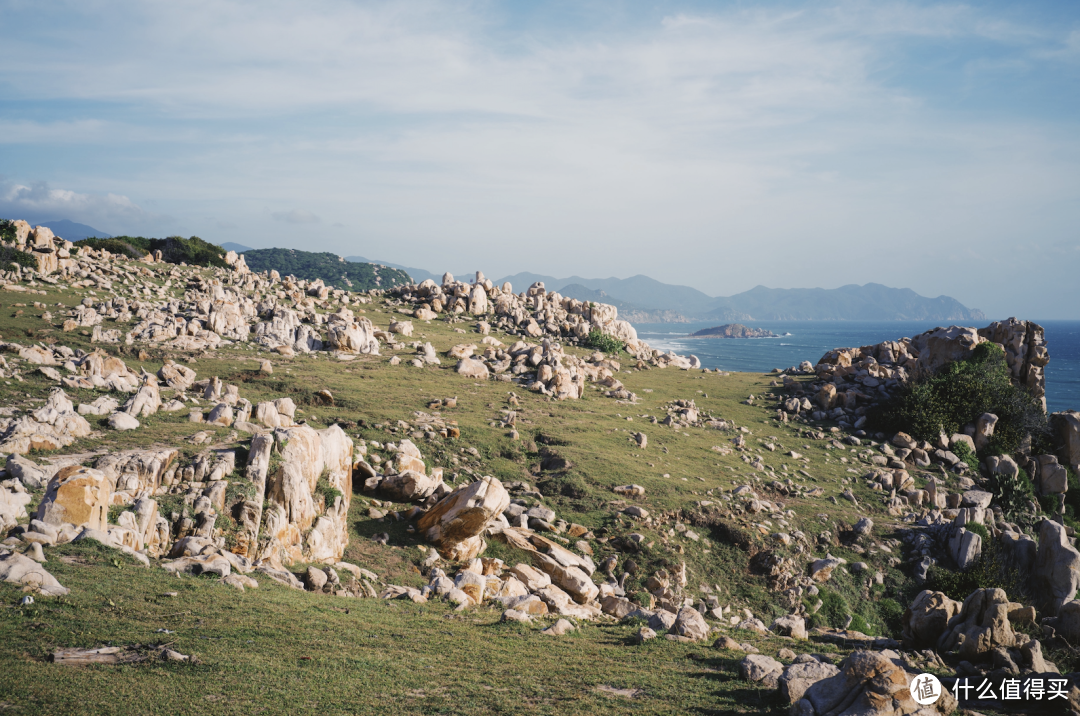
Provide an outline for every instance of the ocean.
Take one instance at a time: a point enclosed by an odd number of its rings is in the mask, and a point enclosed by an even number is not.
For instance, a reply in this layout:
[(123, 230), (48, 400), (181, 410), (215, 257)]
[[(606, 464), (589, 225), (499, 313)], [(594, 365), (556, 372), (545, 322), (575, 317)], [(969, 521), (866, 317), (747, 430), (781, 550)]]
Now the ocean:
[[(857, 347), (916, 335), (939, 326), (941, 322), (927, 321), (865, 322), (857, 321), (822, 321), (810, 322), (756, 321), (745, 324), (752, 327), (768, 329), (781, 337), (760, 339), (685, 339), (688, 334), (718, 324), (714, 321), (679, 324), (634, 323), (639, 336), (655, 348), (696, 355), (705, 367), (730, 371), (763, 372), (796, 366), (805, 359), (815, 364), (829, 350), (840, 347)], [(1050, 361), (1046, 369), (1046, 396), (1048, 411), (1080, 410), (1080, 321), (1035, 321), (1044, 327)]]

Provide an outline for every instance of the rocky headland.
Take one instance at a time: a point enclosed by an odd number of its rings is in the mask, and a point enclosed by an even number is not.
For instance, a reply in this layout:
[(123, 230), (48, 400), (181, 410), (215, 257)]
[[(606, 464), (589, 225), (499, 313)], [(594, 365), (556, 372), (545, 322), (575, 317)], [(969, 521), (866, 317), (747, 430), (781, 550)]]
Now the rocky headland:
[(751, 328), (741, 324), (734, 323), (703, 329), (688, 335), (688, 338), (745, 339), (778, 337), (777, 335), (767, 329)]

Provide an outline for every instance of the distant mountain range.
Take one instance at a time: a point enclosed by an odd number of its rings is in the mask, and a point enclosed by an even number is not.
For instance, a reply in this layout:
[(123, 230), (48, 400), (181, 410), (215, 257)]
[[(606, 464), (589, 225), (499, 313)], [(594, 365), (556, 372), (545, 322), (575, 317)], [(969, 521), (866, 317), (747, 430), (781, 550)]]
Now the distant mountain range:
[[(621, 317), (635, 323), (688, 322), (694, 320), (743, 321), (790, 320), (929, 320), (968, 322), (987, 320), (982, 311), (968, 308), (955, 299), (944, 295), (933, 298), (924, 297), (907, 288), (893, 288), (874, 283), (862, 285), (850, 284), (834, 289), (813, 288), (783, 289), (760, 286), (729, 297), (713, 297), (689, 286), (666, 284), (643, 275), (626, 278), (589, 279), (578, 276), (560, 279), (552, 276), (523, 272), (498, 279), (497, 284), (510, 282), (518, 293), (537, 281), (543, 281), (547, 289), (579, 300), (608, 303), (617, 306)], [(295, 254), (288, 256), (272, 249), (256, 249), (227, 241), (222, 247), (248, 256), (248, 264), (263, 266), (281, 260), (291, 267), (314, 277), (319, 264), (333, 270), (326, 280), (337, 285), (366, 285), (374, 279), (367, 268), (355, 273), (340, 266), (337, 257), (331, 254), (300, 258)], [(85, 238), (111, 238), (92, 227), (67, 220), (39, 222), (67, 240), (75, 241)], [(359, 256), (347, 256), (345, 262), (380, 265), (403, 272), (416, 283), (429, 279), (441, 284), (443, 274)], [(384, 285), (401, 281), (404, 274), (387, 271), (382, 278)], [(469, 279), (475, 274), (475, 270), (453, 274), (458, 278)]]
[(233, 242), (226, 242), (219, 245), (227, 251), (234, 251), (238, 253), (255, 250), (250, 247)]
[(34, 222), (30, 222), (32, 226), (40, 225), (49, 228), (55, 235), (72, 242), (88, 238), (112, 238), (112, 235), (97, 230), (87, 225), (64, 219), (60, 220)]

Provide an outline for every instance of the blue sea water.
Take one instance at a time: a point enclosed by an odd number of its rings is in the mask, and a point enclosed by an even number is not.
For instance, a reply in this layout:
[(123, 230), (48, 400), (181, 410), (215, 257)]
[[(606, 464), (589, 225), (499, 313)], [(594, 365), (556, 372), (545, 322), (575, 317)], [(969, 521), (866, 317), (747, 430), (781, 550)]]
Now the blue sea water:
[[(821, 321), (809, 322), (760, 321), (747, 323), (753, 327), (768, 329), (781, 337), (764, 339), (685, 339), (688, 334), (717, 324), (713, 321), (682, 324), (634, 324), (639, 336), (655, 348), (696, 355), (705, 367), (732, 371), (767, 372), (775, 368), (786, 368), (807, 360), (814, 364), (828, 351), (834, 348), (863, 346), (913, 336), (941, 325), (932, 321), (863, 322), (857, 321)], [(1044, 327), (1050, 362), (1046, 369), (1046, 394), (1048, 411), (1080, 409), (1080, 321), (1036, 321)]]

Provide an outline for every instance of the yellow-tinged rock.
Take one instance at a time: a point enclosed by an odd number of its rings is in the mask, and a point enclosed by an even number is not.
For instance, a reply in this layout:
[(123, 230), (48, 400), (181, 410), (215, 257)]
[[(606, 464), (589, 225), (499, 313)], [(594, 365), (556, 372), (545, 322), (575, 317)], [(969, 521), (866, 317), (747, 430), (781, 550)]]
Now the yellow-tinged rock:
[(37, 511), (36, 517), (48, 524), (58, 525), (68, 523), (107, 532), (108, 510), (113, 489), (113, 483), (103, 471), (75, 465), (60, 469), (49, 483), (45, 497)]
[(508, 507), (510, 498), (500, 481), (489, 475), (480, 480), (461, 487), (442, 499), (417, 521), (417, 528), (421, 535), (439, 551), (445, 559), (465, 559), (475, 557), (484, 543), (480, 536), (488, 523)]

